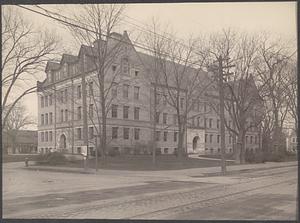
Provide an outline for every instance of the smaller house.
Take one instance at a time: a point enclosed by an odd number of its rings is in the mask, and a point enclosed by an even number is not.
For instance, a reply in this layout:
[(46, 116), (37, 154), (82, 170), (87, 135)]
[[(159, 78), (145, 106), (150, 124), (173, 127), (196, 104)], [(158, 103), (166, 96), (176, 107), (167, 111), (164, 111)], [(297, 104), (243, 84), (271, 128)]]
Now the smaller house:
[(38, 141), (37, 137), (37, 131), (29, 130), (16, 130), (13, 132), (9, 133), (5, 131), (2, 132), (2, 143), (3, 147), (2, 147), (5, 152), (9, 154), (22, 154), (37, 153), (37, 145)]
[(291, 129), (287, 129), (286, 138), (286, 148), (288, 152), (297, 153), (297, 132), (293, 129), (289, 128)]

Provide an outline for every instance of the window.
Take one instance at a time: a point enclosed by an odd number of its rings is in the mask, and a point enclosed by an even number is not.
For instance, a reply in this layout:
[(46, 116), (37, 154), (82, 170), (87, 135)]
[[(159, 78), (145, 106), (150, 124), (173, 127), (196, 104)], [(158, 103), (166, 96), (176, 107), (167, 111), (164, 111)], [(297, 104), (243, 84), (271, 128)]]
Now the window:
[(44, 142), (44, 132), (41, 132), (41, 142)]
[(174, 132), (174, 142), (177, 142), (177, 138), (178, 132)]
[(51, 111), (49, 114), (49, 123), (52, 124), (53, 122), (53, 113)]
[(48, 131), (46, 131), (45, 134), (45, 141), (48, 142)]
[(81, 147), (77, 147), (77, 153), (80, 154), (81, 154)]
[(122, 68), (123, 74), (124, 74), (128, 75), (129, 73), (129, 65), (128, 58), (123, 58), (122, 61)]
[(49, 131), (49, 141), (51, 142), (53, 139), (53, 135), (52, 131)]
[(134, 110), (134, 120), (139, 120), (139, 114), (140, 108), (139, 107), (135, 107)]
[(184, 98), (180, 98), (180, 108), (183, 108), (184, 104)]
[(129, 128), (123, 128), (123, 138), (125, 139), (129, 139)]
[(159, 141), (160, 139), (160, 131), (156, 131), (156, 141)]
[(232, 137), (232, 136), (229, 136), (229, 142), (231, 145)]
[(217, 143), (220, 143), (220, 135), (217, 135)]
[(158, 92), (156, 95), (156, 104), (159, 104), (160, 102), (161, 96)]
[(77, 98), (80, 99), (81, 99), (81, 85), (77, 86)]
[(204, 128), (207, 128), (207, 118), (205, 118), (204, 121)]
[(93, 81), (89, 82), (89, 93), (92, 97), (93, 93)]
[(93, 139), (94, 137), (94, 128), (93, 127), (89, 127), (89, 139)]
[(166, 106), (167, 104), (167, 96), (165, 94), (163, 97), (163, 105)]
[(198, 117), (197, 120), (197, 126), (200, 127), (200, 117)]
[(221, 150), (219, 149), (221, 148), (218, 148), (218, 152), (219, 154)]
[(112, 139), (117, 139), (118, 137), (118, 127), (112, 127)]
[(61, 109), (60, 122), (64, 122), (63, 121), (64, 110), (62, 109)]
[(213, 148), (210, 148), (210, 153), (213, 154)]
[(112, 84), (112, 89), (111, 87), (112, 91), (111, 89), (112, 92), (111, 93), (113, 98), (117, 97), (117, 90), (118, 84), (114, 82)]
[(68, 109), (65, 109), (65, 120), (67, 123), (68, 119)]
[(255, 136), (255, 144), (257, 144), (257, 136)]
[(41, 114), (41, 125), (44, 125), (44, 114)]
[(158, 112), (157, 111), (155, 117), (156, 123), (159, 123), (159, 119), (160, 113)]
[(134, 138), (135, 140), (139, 140), (140, 136), (140, 129), (139, 128), (135, 128), (134, 131)]
[(48, 105), (48, 96), (45, 96), (45, 102), (44, 100), (45, 104), (45, 107), (49, 106)]
[(210, 135), (210, 143), (212, 143), (213, 139), (213, 135), (211, 133)]
[(168, 148), (164, 148), (164, 153), (167, 154), (168, 154)]
[(164, 141), (167, 141), (168, 132), (164, 132)]
[(123, 117), (124, 119), (128, 119), (128, 118), (129, 114), (128, 116), (129, 112), (129, 106), (123, 106)]
[(193, 127), (195, 125), (195, 121), (193, 116), (192, 118), (192, 122), (191, 123)]
[(123, 86), (123, 98), (128, 98), (129, 92), (129, 85), (125, 84)]
[(112, 71), (115, 72), (117, 68), (117, 66), (116, 65), (112, 65)]
[(80, 140), (82, 139), (82, 133), (81, 135), (82, 131), (81, 128), (77, 128), (77, 139)]
[(221, 128), (220, 127), (220, 120), (218, 118), (217, 123), (217, 129)]
[(248, 136), (246, 136), (246, 140), (245, 138), (246, 143), (248, 143)]
[(177, 120), (178, 122), (177, 118), (177, 115), (175, 113), (173, 116), (173, 124), (176, 125), (177, 125)]
[(81, 107), (80, 105), (77, 109), (77, 120), (81, 120)]
[(192, 99), (192, 109), (193, 111), (197, 111), (197, 103), (195, 99)]
[(207, 143), (207, 134), (205, 134), (205, 143)]
[(117, 118), (117, 115), (118, 105), (113, 104), (112, 107), (112, 118)]
[(214, 120), (210, 119), (209, 120), (209, 128), (212, 128), (212, 121)]
[(163, 124), (167, 124), (167, 113), (163, 113)]
[(250, 144), (254, 143), (253, 142), (253, 136), (250, 136)]
[(41, 96), (41, 107), (44, 107), (44, 98), (45, 97)]
[(89, 117), (92, 118), (93, 118), (93, 113), (94, 113), (93, 109), (94, 110), (93, 104), (90, 104), (89, 107)]
[(45, 116), (45, 123), (47, 126), (48, 122), (48, 113), (46, 113)]
[(135, 70), (135, 76), (137, 77), (139, 73), (139, 71)]
[(206, 102), (204, 102), (204, 112), (208, 111), (207, 110)]
[(65, 88), (64, 93), (65, 103), (67, 103), (68, 99), (68, 90), (66, 89)]
[(53, 95), (51, 93), (49, 96), (49, 106), (53, 105), (52, 104), (52, 99)]
[(134, 89), (134, 99), (137, 100), (139, 99), (139, 91), (140, 87), (135, 86)]
[(64, 103), (64, 90), (60, 91), (60, 99), (61, 103)]

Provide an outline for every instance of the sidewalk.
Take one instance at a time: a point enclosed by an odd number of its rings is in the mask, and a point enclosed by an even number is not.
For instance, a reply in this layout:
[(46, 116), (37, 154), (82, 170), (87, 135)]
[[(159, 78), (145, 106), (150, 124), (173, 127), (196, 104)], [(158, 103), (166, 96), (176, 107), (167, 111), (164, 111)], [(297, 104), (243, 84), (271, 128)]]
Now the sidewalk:
[[(180, 175), (197, 177), (214, 176), (220, 175), (221, 168), (219, 167), (194, 168), (188, 169), (175, 170), (149, 171), (142, 171), (120, 170), (115, 170), (99, 169), (97, 173), (94, 169), (88, 168), (88, 169), (68, 167), (50, 166), (30, 166), (28, 167), (23, 167), (23, 169), (41, 171), (46, 171), (59, 172), (87, 174), (108, 175), (120, 175), (120, 174), (128, 176), (164, 176), (164, 177)], [(293, 166), (297, 166), (299, 162), (295, 161), (289, 162), (269, 162), (257, 164), (245, 164), (241, 165), (227, 166), (227, 174), (231, 174), (248, 171), (255, 170), (262, 170), (267, 169), (284, 167)]]

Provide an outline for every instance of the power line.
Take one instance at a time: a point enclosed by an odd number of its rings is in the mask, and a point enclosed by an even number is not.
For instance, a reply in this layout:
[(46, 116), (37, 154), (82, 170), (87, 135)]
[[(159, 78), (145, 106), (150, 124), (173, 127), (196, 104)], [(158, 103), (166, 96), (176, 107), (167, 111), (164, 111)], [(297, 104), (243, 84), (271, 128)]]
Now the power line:
[[(24, 9), (52, 19), (64, 24), (68, 26), (72, 26), (81, 29), (109, 38), (128, 44), (126, 41), (115, 38), (104, 33), (99, 33), (91, 29), (85, 27), (80, 26), (80, 25), (72, 23), (66, 20), (71, 20), (76, 21), (77, 24), (78, 22), (78, 21), (68, 17), (49, 10), (45, 9), (40, 6), (37, 5), (35, 6), (42, 10), (46, 12), (45, 13), (32, 9), (29, 8), (24, 6), (18, 5), (20, 7)], [(155, 53), (155, 51), (147, 46), (136, 41), (131, 41), (134, 46), (140, 49), (151, 52), (151, 53)], [(191, 60), (185, 60), (191, 64), (189, 65), (196, 65), (203, 66), (193, 62), (189, 61)], [(172, 57), (180, 61), (183, 59), (175, 56)], [(163, 55), (172, 58), (171, 56), (164, 52)], [(82, 23), (84, 26), (88, 26), (91, 28), (93, 28), (92, 27), (86, 24)], [(54, 17), (52, 14), (56, 15), (61, 18)], [(147, 31), (152, 33), (157, 34), (149, 30)], [(167, 37), (163, 37), (170, 39), (171, 41), (173, 40)]]

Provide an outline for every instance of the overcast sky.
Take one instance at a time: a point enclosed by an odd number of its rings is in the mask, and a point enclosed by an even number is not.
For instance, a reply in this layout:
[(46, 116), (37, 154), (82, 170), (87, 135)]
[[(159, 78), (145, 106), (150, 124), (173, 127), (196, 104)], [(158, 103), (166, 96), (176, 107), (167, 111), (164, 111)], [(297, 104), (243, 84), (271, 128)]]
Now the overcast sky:
[[(129, 35), (133, 36), (137, 34), (136, 28), (128, 23), (134, 23), (142, 26), (150, 22), (153, 17), (159, 18), (160, 22), (169, 25), (179, 38), (185, 38), (191, 35), (196, 36), (212, 32), (219, 31), (223, 28), (230, 27), (238, 29), (242, 31), (259, 33), (263, 31), (267, 31), (276, 37), (280, 37), (287, 40), (295, 40), (297, 35), (296, 24), (296, 2), (275, 2), (247, 3), (178, 3), (142, 4), (128, 4), (125, 11), (126, 16), (123, 24), (118, 31), (128, 30)], [(67, 51), (70, 51), (77, 55), (79, 46), (74, 46), (69, 34), (62, 26), (48, 18), (20, 9), (25, 17), (35, 25), (55, 31), (60, 35)], [(43, 7), (67, 16), (77, 10), (80, 5), (42, 5)], [(28, 110), (33, 116), (37, 117), (37, 95), (31, 95), (26, 97), (24, 102)], [(42, 73), (38, 75), (39, 80), (43, 80), (46, 75)]]

